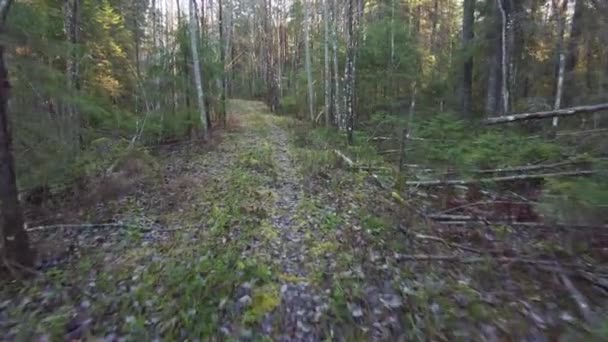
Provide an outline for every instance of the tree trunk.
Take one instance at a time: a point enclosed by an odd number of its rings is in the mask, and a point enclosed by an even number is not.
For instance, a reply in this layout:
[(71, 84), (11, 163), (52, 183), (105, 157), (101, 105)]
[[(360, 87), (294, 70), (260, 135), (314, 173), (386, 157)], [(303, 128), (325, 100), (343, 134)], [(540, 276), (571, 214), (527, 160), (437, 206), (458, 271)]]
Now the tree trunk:
[(567, 51), (564, 74), (565, 80), (564, 79), (563, 105), (566, 106), (570, 106), (574, 105), (572, 98), (572, 94), (576, 94), (577, 85), (574, 71), (578, 62), (578, 49), (582, 38), (583, 20), (582, 16), (583, 12), (583, 0), (574, 0), (573, 9), (573, 14), (571, 20), (571, 24), (569, 27), (569, 33), (570, 31), (569, 40), (567, 46)]
[(502, 54), (500, 32), (500, 27), (496, 18), (492, 0), (488, 0), (488, 6), (489, 16), (493, 22), (488, 30), (487, 40), (490, 46), (490, 54), (488, 61), (488, 75), (486, 91), (486, 97), (485, 110), (488, 116), (495, 116), (500, 115), (501, 111), (500, 109), (501, 67)]
[(204, 99), (204, 95), (200, 63), (198, 51), (198, 42), (197, 21), (194, 0), (189, 1), (190, 6), (189, 10), (190, 14), (189, 26), (190, 36), (191, 51), (193, 62), (193, 68), (195, 87), (196, 85), (198, 107), (200, 112), (200, 118), (202, 126), (203, 137), (205, 137), (208, 123), (207, 122), (207, 114)]
[[(559, 55), (558, 70), (556, 82), (556, 91), (554, 105), (554, 110), (559, 110), (562, 102), (566, 63), (566, 56), (567, 52), (565, 46), (566, 46), (566, 42), (570, 37), (571, 25), (569, 25), (570, 19), (569, 20), (568, 15), (571, 11), (570, 5), (576, 7), (576, 0), (571, 1), (569, 0), (564, 0), (563, 10), (561, 15), (558, 41)], [(552, 130), (556, 131), (558, 127), (559, 117), (555, 115), (552, 122)]]
[(323, 0), (323, 10), (324, 32), (324, 83), (325, 105), (324, 112), (325, 118), (325, 126), (328, 127), (330, 126), (330, 106), (331, 78), (330, 71), (329, 48), (329, 19), (328, 0)]
[[(76, 51), (76, 46), (78, 43), (78, 16), (79, 0), (64, 0), (64, 4), (63, 8), (64, 14), (64, 29), (68, 46), (66, 60), (66, 87), (70, 95), (75, 97), (75, 93), (79, 88), (79, 83), (78, 78), (79, 70), (78, 55)], [(73, 143), (79, 145), (81, 140), (79, 134), (80, 125), (76, 113), (74, 106), (70, 103), (73, 100), (68, 100), (68, 104), (66, 104), (66, 112), (67, 116), (66, 121), (68, 132), (67, 138)]]
[(502, 114), (507, 114), (509, 111), (509, 87), (508, 83), (509, 79), (508, 74), (508, 49), (507, 36), (509, 28), (509, 18), (506, 7), (504, 4), (505, 0), (497, 0), (501, 16), (501, 85), (502, 107)]
[(464, 0), (463, 6), (462, 41), (462, 49), (465, 54), (465, 58), (463, 66), (463, 72), (461, 88), (461, 113), (463, 117), (470, 117), (472, 109), (472, 93), (473, 71), (473, 58), (471, 48), (472, 42), (474, 38), (474, 20), (475, 0)]
[(218, 0), (218, 18), (220, 45), (220, 63), (222, 68), (220, 73), (221, 83), (221, 91), (220, 98), (219, 115), (222, 126), (225, 127), (226, 125), (226, 65), (225, 59), (226, 53), (225, 49), (227, 45), (225, 41), (225, 29), (223, 17), (223, 9), (222, 0)]
[(354, 124), (354, 96), (355, 88), (354, 90), (355, 76), (355, 49), (356, 45), (355, 28), (355, 0), (349, 0), (347, 10), (347, 30), (348, 34), (347, 47), (347, 56), (345, 70), (345, 103), (347, 139), (351, 146), (354, 142), (353, 136)]
[[(19, 201), (14, 159), (12, 149), (12, 139), (8, 114), (8, 102), (11, 87), (4, 59), (4, 45), (0, 43), (0, 216), (0, 233), (2, 237), (0, 249), (3, 258), (10, 263), (16, 263), (30, 268), (34, 263), (34, 255), (29, 245), (29, 240), (24, 228), (24, 220)], [(12, 1), (0, 1), (0, 30), (3, 34), (5, 20)]]
[(303, 0), (304, 10), (304, 18), (305, 40), (305, 66), (307, 78), (308, 96), (308, 103), (309, 117), (312, 123), (315, 119), (314, 110), (314, 99), (312, 73), (311, 66), (310, 43), (310, 30), (309, 25), (310, 15), (308, 0)]
[(339, 73), (339, 66), (337, 52), (338, 48), (337, 33), (337, 22), (338, 18), (337, 11), (337, 0), (332, 0), (332, 43), (332, 52), (334, 80), (334, 118), (336, 125), (339, 129), (344, 129), (343, 120), (344, 115), (341, 111), (340, 103), (341, 99), (341, 95), (340, 91), (341, 87)]

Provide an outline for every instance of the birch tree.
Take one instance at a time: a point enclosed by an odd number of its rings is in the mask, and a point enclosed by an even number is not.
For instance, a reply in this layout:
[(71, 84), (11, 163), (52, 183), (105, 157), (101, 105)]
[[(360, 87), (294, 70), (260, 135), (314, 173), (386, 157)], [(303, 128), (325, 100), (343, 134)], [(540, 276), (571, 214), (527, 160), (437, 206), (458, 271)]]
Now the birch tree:
[[(15, 164), (12, 147), (12, 134), (9, 126), (10, 122), (8, 115), (8, 103), (11, 85), (9, 79), (4, 56), (5, 48), (4, 43), (0, 42), (0, 216), (0, 226), (1, 242), (0, 250), (4, 262), (10, 264), (18, 264), (28, 267), (32, 266), (34, 262), (34, 256), (29, 244), (29, 240), (24, 228), (24, 220), (18, 196), (17, 182), (15, 170)], [(6, 17), (13, 1), (9, 0), (0, 0), (0, 33), (4, 33)]]
[[(559, 52), (558, 63), (558, 70), (556, 84), (556, 90), (554, 104), (554, 110), (557, 110), (561, 108), (563, 93), (566, 63), (567, 45), (565, 42), (570, 38), (572, 28), (570, 16), (576, 6), (576, 0), (564, 0), (563, 8), (565, 9), (561, 15), (559, 25), (558, 48)], [(553, 131), (557, 131), (559, 120), (559, 116), (554, 116), (552, 122), (552, 127)]]
[(330, 106), (331, 78), (330, 71), (329, 48), (329, 17), (328, 0), (323, 0), (323, 10), (324, 32), (324, 83), (325, 105), (324, 109), (325, 119), (325, 126), (330, 127)]
[(303, 0), (304, 6), (304, 20), (305, 38), (305, 66), (307, 78), (308, 100), (308, 105), (309, 115), (311, 122), (315, 122), (314, 109), (314, 99), (312, 77), (311, 65), (310, 44), (310, 22), (309, 24), (310, 16), (310, 11), (308, 1), (310, 0)]
[(503, 114), (508, 113), (509, 109), (509, 101), (508, 72), (507, 37), (507, 33), (509, 25), (509, 21), (506, 8), (505, 10), (504, 0), (497, 0), (499, 9), (501, 16), (501, 76), (502, 80), (501, 87), (502, 103), (503, 107), (502, 110)]
[(336, 124), (340, 129), (344, 129), (343, 120), (343, 114), (340, 107), (341, 95), (340, 91), (341, 87), (339, 73), (339, 68), (337, 52), (338, 48), (337, 27), (338, 10), (337, 5), (337, 0), (332, 0), (332, 33), (331, 40), (332, 50), (334, 89), (334, 98), (333, 100), (334, 110), (333, 110), (335, 118), (334, 119)]
[(218, 0), (218, 18), (220, 45), (220, 63), (222, 68), (221, 77), (220, 103), (219, 114), (223, 126), (225, 126), (226, 108), (226, 64), (225, 59), (226, 53), (225, 46), (226, 48), (225, 37), (225, 29), (223, 11), (223, 0)]
[(347, 8), (347, 30), (348, 34), (347, 47), (347, 55), (345, 69), (345, 105), (347, 138), (349, 145), (354, 143), (353, 137), (354, 123), (354, 104), (355, 62), (355, 50), (356, 46), (355, 27), (355, 15), (356, 7), (355, 0), (349, 0)]
[(474, 20), (475, 0), (463, 0), (463, 7), (462, 38), (462, 49), (465, 54), (465, 60), (463, 64), (463, 71), (461, 87), (461, 114), (464, 116), (470, 116), (472, 108), (472, 93), (473, 71), (473, 59), (471, 49), (472, 42), (474, 37)]
[(190, 16), (189, 25), (190, 37), (191, 51), (193, 62), (193, 66), (194, 80), (197, 93), (197, 103), (199, 108), (201, 124), (202, 124), (203, 136), (205, 136), (208, 125), (207, 119), (207, 115), (204, 100), (204, 93), (202, 79), (201, 69), (198, 50), (198, 39), (197, 20), (194, 0), (190, 0), (189, 5), (189, 12)]

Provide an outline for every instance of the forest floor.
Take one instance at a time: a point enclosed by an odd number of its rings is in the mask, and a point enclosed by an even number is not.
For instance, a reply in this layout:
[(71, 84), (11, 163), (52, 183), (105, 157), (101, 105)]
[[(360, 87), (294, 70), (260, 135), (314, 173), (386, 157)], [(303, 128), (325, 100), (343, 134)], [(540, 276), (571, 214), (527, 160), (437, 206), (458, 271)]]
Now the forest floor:
[(281, 341), (422, 340), (544, 341), (559, 338), (599, 337), (597, 330), (605, 320), (583, 317), (587, 312), (599, 317), (606, 303), (599, 299), (581, 310), (581, 299), (598, 291), (587, 283), (576, 281), (567, 288), (557, 285), (576, 277), (573, 269), (562, 270), (556, 265), (508, 256), (480, 253), (479, 246), (515, 233), (504, 227), (488, 231), (457, 230), (445, 233), (419, 217), (402, 199), (367, 173), (343, 169), (329, 145), (325, 150), (298, 136), (298, 121), (268, 114), (262, 103), (234, 100), (229, 104), (229, 128), (213, 137), (207, 145), (185, 144), (167, 147), (156, 153), (160, 171), (153, 180), (143, 180), (130, 194), (83, 209), (78, 201), (48, 222), (107, 222), (99, 225), (36, 228), (29, 232), (40, 253), (41, 263), (36, 277), (4, 283), (0, 292), (0, 335), (2, 340), (75, 340), (99, 338), (106, 341), (131, 340), (277, 340)]

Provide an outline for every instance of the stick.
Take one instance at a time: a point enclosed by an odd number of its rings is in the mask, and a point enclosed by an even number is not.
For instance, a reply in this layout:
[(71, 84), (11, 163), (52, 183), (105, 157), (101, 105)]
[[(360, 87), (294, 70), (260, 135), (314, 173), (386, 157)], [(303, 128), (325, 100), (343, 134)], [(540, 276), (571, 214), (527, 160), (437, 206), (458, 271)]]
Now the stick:
[[(500, 263), (518, 263), (534, 265), (549, 266), (556, 266), (558, 261), (543, 259), (536, 259), (512, 257), (495, 257), (490, 259), (483, 257), (474, 257), (464, 258), (458, 255), (438, 255), (416, 254), (414, 255), (401, 255), (399, 260), (410, 261), (434, 261), (457, 262), (463, 264), (468, 264), (479, 263), (491, 260)], [(582, 268), (581, 265), (574, 264), (568, 263), (570, 264), (561, 264), (561, 266), (576, 268)]]
[(60, 224), (44, 226), (39, 226), (25, 229), (27, 232), (40, 231), (56, 229), (71, 228), (87, 229), (96, 228), (118, 228), (127, 226), (127, 224), (121, 223), (108, 223), (98, 224), (84, 223), (82, 224)]
[[(531, 171), (538, 170), (555, 168), (563, 166), (583, 164), (591, 163), (595, 160), (576, 160), (574, 161), (568, 161), (549, 164), (530, 165), (493, 169), (489, 169), (475, 170), (471, 172), (481, 174), (492, 173), (503, 173), (512, 172)], [(604, 158), (599, 158), (601, 159), (596, 159), (597, 161), (602, 160), (607, 160)]]
[(481, 250), (470, 247), (455, 243), (450, 242), (444, 239), (439, 237), (420, 234), (415, 234), (414, 237), (418, 239), (434, 241), (442, 243), (448, 246), (456, 247), (457, 248), (475, 253), (480, 254), (484, 254)]
[(521, 180), (540, 179), (556, 177), (581, 176), (590, 175), (595, 173), (595, 171), (569, 171), (565, 172), (550, 173), (530, 175), (520, 175), (497, 177), (476, 179), (460, 180), (441, 180), (419, 181), (407, 181), (405, 185), (412, 186), (430, 186), (453, 185), (467, 185), (485, 182), (504, 182)]
[(590, 309), (590, 307), (586, 299), (582, 293), (577, 289), (571, 281), (568, 276), (561, 272), (560, 278), (564, 284), (569, 293), (572, 298), (576, 303), (583, 317), (587, 322), (591, 322), (593, 318), (593, 315)]
[(546, 119), (556, 117), (561, 117), (572, 116), (578, 114), (588, 114), (608, 109), (608, 102), (603, 104), (582, 106), (547, 111), (528, 113), (524, 113), (511, 115), (501, 116), (486, 119), (482, 122), (487, 125), (491, 125), (536, 119)]
[(537, 222), (528, 222), (506, 221), (496, 221), (476, 219), (472, 217), (463, 217), (463, 220), (454, 221), (446, 220), (437, 220), (437, 222), (444, 225), (459, 226), (474, 224), (498, 225), (513, 226), (525, 227), (534, 228), (545, 228), (568, 229), (608, 229), (608, 225), (580, 225), (560, 223), (551, 224), (547, 223)]
[(339, 157), (351, 168), (355, 168), (356, 166), (356, 164), (349, 158), (341, 152), (338, 150), (333, 150), (335, 154)]

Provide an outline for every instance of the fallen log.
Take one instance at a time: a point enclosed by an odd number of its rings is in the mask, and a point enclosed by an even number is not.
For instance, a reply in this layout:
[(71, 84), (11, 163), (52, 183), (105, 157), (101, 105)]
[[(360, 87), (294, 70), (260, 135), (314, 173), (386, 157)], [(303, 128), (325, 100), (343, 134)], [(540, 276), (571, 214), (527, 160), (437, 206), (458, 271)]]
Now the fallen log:
[(481, 219), (463, 215), (461, 220), (449, 220), (445, 219), (441, 220), (433, 220), (441, 224), (452, 226), (464, 226), (473, 224), (494, 225), (501, 225), (517, 227), (536, 228), (565, 229), (608, 229), (608, 225), (589, 225), (575, 224), (555, 223), (529, 222), (507, 221), (497, 221)]
[(576, 268), (584, 268), (580, 265), (569, 263), (560, 264), (557, 260), (538, 259), (511, 257), (465, 257), (458, 255), (440, 255), (418, 254), (413, 255), (400, 255), (397, 260), (406, 261), (436, 261), (455, 262), (463, 264), (467, 264), (480, 263), (488, 261), (494, 261), (500, 263), (517, 263), (546, 266), (560, 266)]
[(518, 175), (498, 177), (460, 180), (440, 180), (418, 181), (408, 181), (404, 184), (408, 186), (418, 186), (427, 187), (449, 185), (467, 185), (488, 182), (504, 182), (521, 180), (542, 179), (547, 178), (562, 177), (583, 176), (595, 174), (595, 171), (585, 170), (587, 171), (574, 171), (551, 173), (524, 175)]
[(333, 150), (333, 151), (338, 157), (342, 159), (342, 161), (346, 163), (350, 168), (355, 168), (356, 166), (355, 162), (351, 159), (338, 150)]
[(548, 164), (527, 165), (502, 168), (492, 169), (488, 169), (474, 170), (471, 172), (478, 174), (506, 173), (513, 172), (534, 171), (547, 169), (551, 169), (566, 166), (572, 165), (589, 164), (595, 161), (607, 160), (604, 158), (598, 158), (600, 159), (588, 160), (574, 160)]
[(556, 117), (563, 117), (572, 116), (578, 114), (589, 114), (604, 110), (608, 110), (608, 103), (604, 103), (604, 104), (581, 106), (540, 112), (524, 113), (487, 118), (482, 122), (486, 125), (491, 125), (515, 122), (516, 121), (523, 121), (535, 119), (546, 119)]

